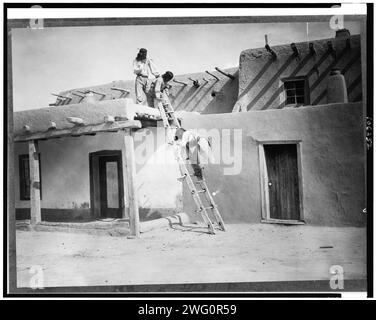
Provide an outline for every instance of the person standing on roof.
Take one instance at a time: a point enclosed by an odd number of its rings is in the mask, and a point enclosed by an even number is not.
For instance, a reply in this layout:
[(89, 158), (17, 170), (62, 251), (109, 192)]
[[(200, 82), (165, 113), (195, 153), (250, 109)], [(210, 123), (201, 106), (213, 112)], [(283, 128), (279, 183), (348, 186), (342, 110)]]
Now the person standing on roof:
[(136, 101), (137, 104), (144, 104), (147, 100), (147, 96), (149, 93), (152, 81), (156, 78), (158, 78), (160, 74), (157, 68), (154, 63), (151, 59), (147, 58), (147, 49), (141, 48), (138, 53), (133, 63), (133, 68), (136, 75), (135, 85)]

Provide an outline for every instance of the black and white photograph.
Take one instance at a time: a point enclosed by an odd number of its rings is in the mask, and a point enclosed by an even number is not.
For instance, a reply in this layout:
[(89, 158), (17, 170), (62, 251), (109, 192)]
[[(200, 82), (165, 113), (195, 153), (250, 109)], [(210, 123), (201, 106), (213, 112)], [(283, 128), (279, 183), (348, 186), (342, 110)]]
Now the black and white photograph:
[(366, 67), (373, 58), (373, 40), (368, 36), (374, 22), (367, 15), (371, 7), (364, 4), (351, 4), (299, 6), (245, 6), (191, 7), (124, 4), (118, 8), (81, 6), (64, 7), (24, 4), (20, 6), (5, 4), (4, 70), (7, 88), (4, 104), (5, 159), (4, 176), (7, 195), (4, 199), (4, 224), (7, 228), (7, 281), (3, 288), (8, 294), (23, 295), (82, 293), (207, 293), (238, 294), (278, 292), (344, 294), (353, 292), (365, 297), (370, 294), (369, 251), (373, 247), (366, 237), (371, 235), (372, 195), (367, 178), (372, 166), (372, 118), (373, 66)]

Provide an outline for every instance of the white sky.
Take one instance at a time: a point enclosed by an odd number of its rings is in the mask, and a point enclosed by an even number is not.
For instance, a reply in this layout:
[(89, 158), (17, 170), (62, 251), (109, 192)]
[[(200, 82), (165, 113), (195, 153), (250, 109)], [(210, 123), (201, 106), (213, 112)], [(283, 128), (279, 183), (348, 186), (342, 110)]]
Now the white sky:
[[(333, 37), (335, 33), (329, 26), (329, 22), (311, 23), (307, 28), (307, 23), (258, 23), (191, 25), (141, 26), (77, 27), (48, 28), (36, 30), (30, 29), (13, 29), (12, 34), (13, 84), (14, 111), (45, 107), (56, 99), (49, 93), (81, 87), (106, 83), (116, 80), (133, 80), (132, 62), (139, 48), (146, 47), (150, 56), (162, 71), (170, 70), (177, 74), (200, 72), (213, 69), (217, 66), (221, 68), (237, 67), (241, 50), (265, 46), (264, 35), (267, 33), (270, 46)], [(345, 22), (345, 26), (353, 34), (360, 34), (360, 22)]]

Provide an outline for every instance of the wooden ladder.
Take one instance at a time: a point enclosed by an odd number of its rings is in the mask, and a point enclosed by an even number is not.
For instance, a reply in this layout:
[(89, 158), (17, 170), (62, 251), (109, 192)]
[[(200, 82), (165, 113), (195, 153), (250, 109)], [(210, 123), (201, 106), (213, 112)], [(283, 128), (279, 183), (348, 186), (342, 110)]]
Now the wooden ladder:
[[(182, 176), (178, 179), (182, 179), (186, 182), (197, 208), (195, 212), (201, 215), (201, 216), (208, 228), (209, 233), (215, 234), (215, 227), (226, 232), (226, 228), (217, 206), (206, 183), (205, 177), (199, 178), (194, 173), (189, 171), (188, 167), (192, 167), (189, 162), (188, 165), (182, 157), (181, 152), (176, 152), (176, 156)], [(163, 93), (163, 101), (158, 102), (158, 106), (168, 138), (172, 140), (169, 143), (174, 145), (179, 148), (176, 144), (172, 136), (173, 129), (181, 128), (180, 123), (176, 117), (175, 112), (168, 98), (167, 94)], [(207, 205), (205, 206), (201, 197), (200, 194), (204, 195)], [(214, 218), (215, 222), (214, 224), (209, 216), (209, 211)]]

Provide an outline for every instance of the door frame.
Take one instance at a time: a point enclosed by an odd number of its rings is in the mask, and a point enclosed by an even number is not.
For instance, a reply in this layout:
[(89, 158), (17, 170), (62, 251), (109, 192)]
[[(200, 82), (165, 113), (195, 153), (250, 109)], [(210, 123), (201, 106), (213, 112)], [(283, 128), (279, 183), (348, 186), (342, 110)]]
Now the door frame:
[[(125, 205), (124, 196), (124, 188), (123, 173), (122, 154), (121, 150), (102, 150), (98, 151), (89, 153), (89, 163), (90, 185), (90, 202), (91, 214), (93, 218), (98, 219), (102, 218), (101, 215), (100, 194), (99, 188), (99, 158), (102, 156), (118, 156), (119, 160), (118, 176), (119, 188), (119, 196), (120, 208), (123, 213)], [(118, 219), (124, 219), (122, 217)]]
[[(295, 224), (305, 224), (304, 218), (303, 193), (302, 169), (301, 160), (302, 140), (266, 140), (264, 141), (258, 141), (259, 161), (260, 182), (261, 192), (261, 222), (268, 223)], [(264, 145), (268, 145), (271, 144), (295, 144), (297, 149), (297, 160), (299, 188), (299, 212), (300, 220), (291, 220), (275, 219), (270, 217), (270, 204), (269, 199), (268, 176)]]

